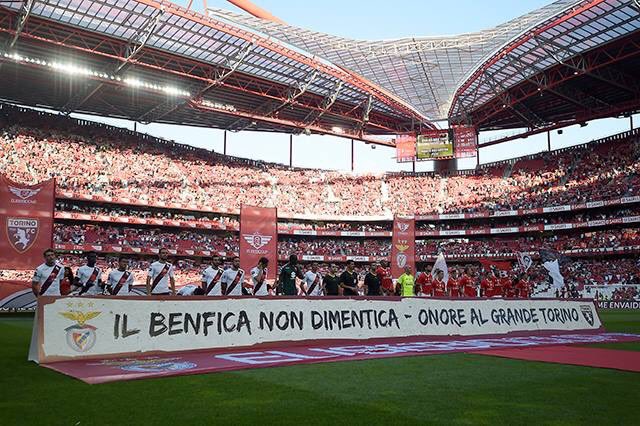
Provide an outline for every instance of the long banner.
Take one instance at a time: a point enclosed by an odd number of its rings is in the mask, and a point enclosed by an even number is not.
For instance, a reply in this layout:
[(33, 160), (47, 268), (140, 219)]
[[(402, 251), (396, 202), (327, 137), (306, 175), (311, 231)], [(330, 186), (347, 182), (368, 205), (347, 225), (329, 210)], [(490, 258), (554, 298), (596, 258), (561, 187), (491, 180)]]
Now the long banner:
[(190, 298), (82, 297), (40, 297), (29, 359), (40, 362), (52, 362), (67, 359), (138, 355), (150, 353), (271, 345), (294, 342), (349, 341), (420, 336), (488, 336), (542, 332), (599, 330), (602, 325), (593, 301), (488, 299), (480, 300), (438, 300), (422, 298), (306, 298), (218, 298), (194, 297)]
[[(520, 216), (537, 215), (597, 208), (605, 206), (613, 206), (640, 203), (640, 195), (625, 197), (615, 198), (570, 205), (559, 205), (527, 209), (509, 210), (502, 210), (467, 213), (453, 213), (416, 215), (416, 220), (421, 221), (468, 219), (479, 218), (494, 218), (509, 216)], [(63, 199), (86, 201), (93, 201), (103, 203), (177, 209), (185, 209), (193, 211), (212, 212), (224, 214), (239, 214), (238, 209), (210, 208), (189, 204), (155, 202), (153, 203), (121, 197), (110, 197), (70, 192), (66, 191), (59, 191), (57, 197)], [(355, 220), (362, 221), (386, 221), (391, 220), (391, 216), (381, 215), (366, 216), (334, 215), (329, 216), (309, 214), (287, 214), (280, 217), (282, 219), (291, 219), (325, 221)]]
[[(536, 232), (601, 227), (613, 225), (631, 224), (640, 222), (640, 215), (617, 217), (609, 219), (598, 219), (579, 222), (571, 222), (548, 224), (531, 224), (524, 226), (499, 227), (495, 228), (479, 227), (465, 229), (427, 230), (416, 230), (416, 236), (468, 236)], [(238, 225), (225, 225), (215, 221), (180, 220), (136, 217), (132, 216), (114, 216), (57, 211), (53, 218), (58, 219), (98, 222), (152, 225), (190, 229), (212, 229), (234, 231), (238, 231)], [(323, 229), (312, 230), (292, 228), (284, 225), (278, 227), (278, 234), (289, 235), (314, 236), (361, 237), (391, 237), (392, 231), (342, 231)]]
[(11, 269), (16, 270), (33, 269), (42, 262), (42, 254), (44, 250), (51, 247), (53, 231), (53, 214), (55, 198), (55, 185), (53, 179), (33, 185), (19, 184), (0, 174), (0, 238), (0, 269)]
[(395, 216), (393, 225), (391, 257), (391, 273), (394, 278), (399, 277), (404, 271), (404, 267), (410, 265), (415, 275), (415, 221), (413, 217), (409, 217)]
[(248, 274), (251, 268), (255, 267), (261, 257), (266, 257), (269, 261), (269, 266), (267, 269), (267, 279), (273, 280), (276, 276), (277, 268), (277, 213), (276, 208), (267, 208), (248, 206), (242, 206), (240, 217), (240, 241), (239, 246), (240, 266)]

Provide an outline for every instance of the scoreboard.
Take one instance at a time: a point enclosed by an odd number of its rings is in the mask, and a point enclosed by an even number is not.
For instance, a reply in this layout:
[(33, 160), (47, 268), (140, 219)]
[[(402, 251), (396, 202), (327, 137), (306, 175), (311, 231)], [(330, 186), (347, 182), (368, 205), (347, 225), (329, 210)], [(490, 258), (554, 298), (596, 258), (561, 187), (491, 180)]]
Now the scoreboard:
[(396, 157), (398, 162), (445, 160), (456, 158), (462, 158), (475, 157), (477, 150), (477, 134), (475, 128), (471, 126), (454, 126), (450, 129), (438, 129), (422, 131), (419, 135), (412, 134), (406, 135), (399, 135), (396, 139), (396, 149), (397, 153)]
[(430, 160), (448, 159), (453, 158), (453, 142), (448, 129), (443, 130), (434, 130), (422, 133), (421, 135), (417, 136), (416, 145), (416, 157), (417, 161)]

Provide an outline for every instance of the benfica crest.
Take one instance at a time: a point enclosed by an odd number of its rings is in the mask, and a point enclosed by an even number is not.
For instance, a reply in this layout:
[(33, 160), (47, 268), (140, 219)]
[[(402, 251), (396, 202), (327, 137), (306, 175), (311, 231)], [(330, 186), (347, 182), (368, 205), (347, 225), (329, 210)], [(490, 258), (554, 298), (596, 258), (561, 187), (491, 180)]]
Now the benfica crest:
[(397, 223), (398, 228), (400, 231), (401, 232), (406, 232), (409, 228), (409, 223), (402, 222), (398, 222), (400, 223)]
[(65, 329), (66, 333), (66, 340), (69, 347), (78, 352), (87, 352), (94, 346), (96, 339), (95, 327), (86, 323), (87, 321), (96, 317), (102, 313), (99, 311), (86, 312), (76, 311), (68, 311), (59, 313), (64, 317), (76, 322), (76, 324)]
[(397, 248), (399, 252), (396, 256), (396, 263), (398, 267), (403, 268), (407, 265), (408, 258), (406, 254), (404, 253), (409, 247), (409, 245), (403, 244), (396, 244), (396, 248)]
[(262, 235), (257, 232), (253, 234), (244, 234), (243, 237), (247, 243), (248, 243), (257, 250), (268, 244), (272, 240), (272, 236)]
[(36, 241), (39, 229), (39, 220), (34, 218), (16, 218), (8, 217), (6, 224), (6, 229), (8, 240), (14, 249), (20, 253), (23, 253), (29, 249), (34, 243)]

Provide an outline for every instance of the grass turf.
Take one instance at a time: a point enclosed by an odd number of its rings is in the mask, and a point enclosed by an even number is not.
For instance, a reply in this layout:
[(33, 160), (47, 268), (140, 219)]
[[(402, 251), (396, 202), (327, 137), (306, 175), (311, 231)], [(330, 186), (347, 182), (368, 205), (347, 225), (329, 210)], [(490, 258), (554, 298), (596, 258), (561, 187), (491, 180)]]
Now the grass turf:
[[(0, 388), (0, 423), (8, 425), (20, 424), (79, 425), (256, 423), (269, 424), (374, 424), (383, 423), (406, 424), (444, 423), (449, 424), (595, 424), (599, 423), (637, 424), (637, 397), (640, 393), (640, 375), (628, 372), (514, 360), (463, 354), (437, 355), (273, 368), (115, 383), (91, 386), (26, 361), (31, 325), (30, 317), (0, 317), (0, 375), (3, 379)], [(602, 311), (601, 316), (609, 331), (640, 333), (640, 313), (631, 311)], [(593, 346), (640, 350), (640, 343)]]

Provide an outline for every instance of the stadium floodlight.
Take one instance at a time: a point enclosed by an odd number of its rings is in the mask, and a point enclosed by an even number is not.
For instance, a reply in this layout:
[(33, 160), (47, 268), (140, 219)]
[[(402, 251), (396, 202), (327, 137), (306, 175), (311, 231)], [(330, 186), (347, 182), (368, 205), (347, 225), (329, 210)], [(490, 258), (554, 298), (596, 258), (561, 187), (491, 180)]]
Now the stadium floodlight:
[(21, 55), (14, 53), (12, 54), (4, 53), (4, 55), (3, 55), (5, 58), (12, 59), (19, 62), (19, 61), (23, 61), (24, 59)]
[[(32, 64), (48, 68), (54, 71), (66, 74), (72, 76), (82, 76), (122, 82), (129, 86), (136, 88), (142, 88), (164, 93), (171, 96), (191, 97), (191, 93), (172, 86), (165, 86), (144, 81), (137, 78), (131, 77), (122, 78), (116, 75), (94, 70), (69, 62), (52, 61), (52, 62), (39, 58), (26, 57), (14, 52), (13, 53), (5, 52), (0, 52), (0, 57), (17, 62)], [(231, 106), (226, 106), (228, 109), (235, 108)]]
[(333, 126), (331, 130), (335, 133), (341, 134), (345, 132), (344, 131), (341, 127), (337, 126)]
[(170, 95), (176, 96), (181, 94), (183, 92), (177, 88), (170, 86), (166, 86), (162, 88), (163, 89), (161, 90)]
[(79, 76), (91, 76), (96, 74), (88, 69), (77, 66), (75, 64), (69, 63), (52, 62), (49, 66), (54, 70), (65, 73), (70, 75)]
[(196, 103), (198, 103), (205, 107), (218, 109), (235, 112), (237, 110), (234, 105), (227, 104), (223, 104), (206, 100), (203, 99), (198, 102)]
[(138, 87), (143, 87), (143, 82), (135, 78), (126, 78), (122, 81), (126, 84), (133, 87), (140, 88)]

